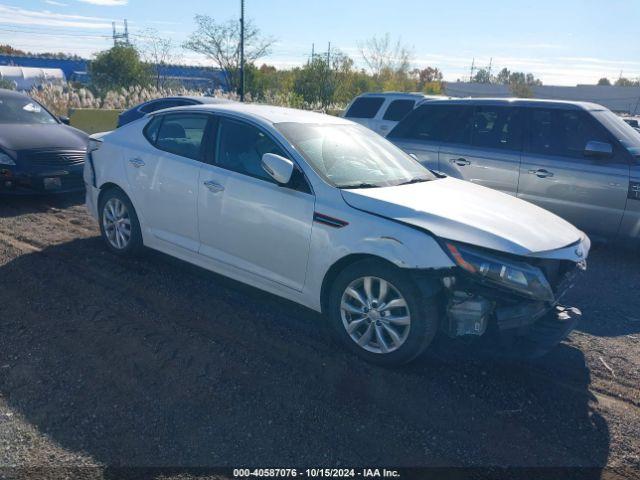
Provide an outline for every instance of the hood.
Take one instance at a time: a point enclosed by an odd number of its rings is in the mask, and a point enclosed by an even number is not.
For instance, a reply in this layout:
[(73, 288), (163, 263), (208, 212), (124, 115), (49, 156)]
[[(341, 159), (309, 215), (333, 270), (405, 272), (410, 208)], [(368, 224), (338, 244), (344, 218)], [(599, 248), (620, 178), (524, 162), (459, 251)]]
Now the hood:
[(421, 183), (390, 187), (363, 189), (342, 190), (343, 197), (347, 204), (357, 209), (425, 229), (439, 237), (516, 255), (529, 255), (565, 247), (584, 238), (582, 232), (566, 221), (555, 215), (530, 203), (500, 192), (452, 178), (445, 178)]
[(0, 148), (14, 151), (38, 149), (52, 149), (85, 150), (88, 140), (88, 136), (83, 132), (72, 127), (62, 124), (0, 124)]

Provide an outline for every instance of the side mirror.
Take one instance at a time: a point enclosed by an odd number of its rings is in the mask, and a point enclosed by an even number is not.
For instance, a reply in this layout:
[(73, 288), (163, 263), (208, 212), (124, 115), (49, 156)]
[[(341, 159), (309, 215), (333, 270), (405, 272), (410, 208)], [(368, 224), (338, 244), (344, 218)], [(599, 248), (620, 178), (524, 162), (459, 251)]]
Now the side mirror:
[(278, 184), (282, 185), (287, 184), (290, 180), (294, 170), (294, 165), (292, 161), (276, 154), (267, 153), (262, 156), (261, 165), (264, 171), (272, 177)]
[(613, 153), (613, 149), (611, 144), (609, 143), (597, 141), (589, 141), (586, 145), (584, 151), (584, 156), (599, 157), (610, 157)]
[(66, 116), (58, 116), (59, 121), (64, 124), (66, 125), (70, 125), (70, 118)]

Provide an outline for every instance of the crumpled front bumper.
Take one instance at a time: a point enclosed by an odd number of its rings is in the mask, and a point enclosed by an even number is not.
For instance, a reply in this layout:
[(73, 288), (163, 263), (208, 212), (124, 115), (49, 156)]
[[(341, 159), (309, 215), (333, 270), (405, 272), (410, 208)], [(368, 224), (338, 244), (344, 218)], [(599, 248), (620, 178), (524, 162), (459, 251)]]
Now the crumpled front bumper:
[[(553, 282), (554, 302), (526, 298), (509, 290), (496, 288), (478, 281), (473, 277), (460, 272), (452, 288), (445, 293), (448, 297), (443, 329), (451, 337), (474, 335), (483, 337), (483, 344), (497, 355), (512, 358), (530, 359), (543, 355), (564, 339), (575, 327), (581, 315), (577, 308), (562, 305), (561, 301), (565, 294), (572, 286), (580, 269), (574, 264), (574, 269), (559, 272), (557, 281)], [(467, 309), (455, 303), (460, 297), (459, 292), (464, 292), (466, 300), (471, 303)], [(467, 324), (461, 328), (454, 323), (461, 319)], [(474, 319), (472, 315), (479, 312), (483, 320)], [(482, 304), (485, 308), (473, 308)], [(478, 321), (485, 323), (479, 325)]]

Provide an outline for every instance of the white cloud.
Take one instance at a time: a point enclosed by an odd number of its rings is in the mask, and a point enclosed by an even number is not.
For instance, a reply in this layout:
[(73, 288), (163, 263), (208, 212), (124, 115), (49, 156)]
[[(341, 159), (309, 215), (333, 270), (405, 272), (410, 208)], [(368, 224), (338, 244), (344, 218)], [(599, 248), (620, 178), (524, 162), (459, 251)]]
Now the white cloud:
[(128, 0), (79, 0), (80, 2), (103, 6), (121, 6), (126, 5), (128, 4)]
[(47, 4), (55, 6), (59, 6), (64, 7), (68, 6), (68, 4), (60, 2), (53, 0), (44, 0)]
[(111, 29), (111, 20), (106, 18), (94, 17), (75, 15), (54, 13), (46, 10), (40, 11), (30, 10), (4, 5), (0, 5), (0, 24), (25, 25), (36, 26), (59, 27), (94, 29)]

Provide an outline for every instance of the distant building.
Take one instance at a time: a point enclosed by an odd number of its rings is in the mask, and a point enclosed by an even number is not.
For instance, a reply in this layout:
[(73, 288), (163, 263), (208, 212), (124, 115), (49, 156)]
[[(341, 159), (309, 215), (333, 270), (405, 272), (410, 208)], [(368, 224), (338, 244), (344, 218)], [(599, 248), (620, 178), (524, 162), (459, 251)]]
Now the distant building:
[[(600, 104), (615, 112), (635, 115), (640, 113), (640, 87), (630, 87), (587, 85), (578, 85), (576, 86), (534, 86), (530, 87), (533, 97), (558, 100), (585, 101)], [(512, 97), (513, 95), (508, 85), (464, 82), (443, 82), (446, 95), (454, 97)]]
[[(42, 69), (56, 69), (62, 71), (66, 80), (86, 84), (90, 83), (89, 66), (90, 61), (86, 59), (64, 59), (49, 57), (7, 55), (1, 54), (0, 59), (0, 66), (23, 67)], [(219, 69), (195, 66), (173, 65), (162, 65), (160, 69), (161, 75), (166, 78), (177, 81), (186, 88), (207, 89), (227, 89), (226, 81), (223, 72)]]

